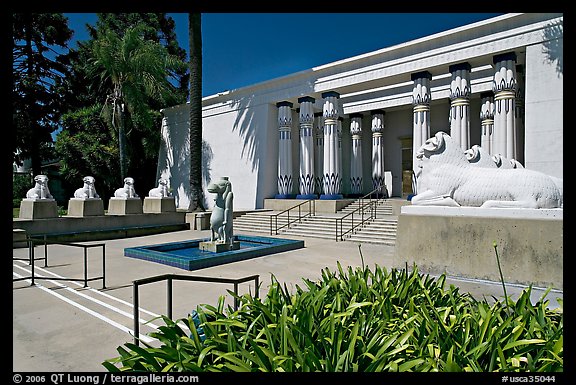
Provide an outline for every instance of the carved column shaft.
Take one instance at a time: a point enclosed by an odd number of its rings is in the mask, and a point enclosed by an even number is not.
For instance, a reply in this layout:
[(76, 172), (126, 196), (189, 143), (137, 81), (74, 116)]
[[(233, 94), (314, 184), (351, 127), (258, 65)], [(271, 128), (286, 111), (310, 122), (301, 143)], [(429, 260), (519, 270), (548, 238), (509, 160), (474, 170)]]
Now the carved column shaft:
[(525, 83), (524, 68), (520, 65), (516, 65), (517, 85), (516, 99), (515, 106), (515, 154), (514, 159), (524, 164), (524, 144), (525, 138), (524, 121), (525, 105), (524, 107), (525, 87)]
[(292, 103), (284, 101), (277, 103), (278, 111), (279, 141), (278, 178), (278, 198), (287, 198), (292, 192), (293, 183), (292, 180), (292, 142), (291, 138), (292, 118)]
[(314, 177), (314, 131), (313, 133), (314, 119), (313, 104), (315, 99), (311, 97), (302, 97), (298, 99), (300, 106), (299, 116), (300, 128), (300, 158), (299, 189), (300, 194), (296, 198), (311, 199), (316, 198), (314, 191), (315, 178)]
[(329, 199), (334, 199), (341, 198), (340, 190), (341, 182), (341, 174), (339, 170), (340, 158), (339, 149), (338, 126), (338, 118), (340, 114), (339, 99), (339, 94), (335, 92), (326, 92), (321, 95), (324, 100), (323, 108), (324, 126), (323, 183), (323, 196), (320, 198)]
[(462, 63), (449, 66), (452, 77), (450, 88), (450, 99), (451, 103), (450, 112), (450, 135), (460, 145), (463, 150), (470, 149), (470, 120), (469, 116), (470, 112), (470, 73), (471, 67), (469, 63)]
[(493, 139), (494, 117), (494, 112), (495, 108), (493, 100), (493, 92), (485, 92), (481, 94), (481, 109), (480, 113), (481, 125), (481, 147), (487, 151), (491, 155), (493, 155)]
[(362, 114), (351, 114), (350, 129), (352, 141), (351, 146), (352, 147), (350, 175), (350, 185), (352, 194), (361, 194), (363, 189), (363, 179), (362, 156)]
[(500, 154), (510, 159), (514, 158), (515, 154), (515, 103), (517, 82), (515, 64), (516, 60), (516, 56), (514, 52), (495, 56), (493, 60), (495, 67), (495, 72), (493, 82), (494, 101), (495, 105), (494, 128), (493, 148), (494, 154)]
[(420, 171), (417, 165), (416, 153), (418, 150), (430, 136), (430, 103), (431, 97), (430, 84), (432, 76), (428, 71), (416, 73), (411, 75), (414, 84), (412, 96), (413, 112), (414, 116), (413, 125), (413, 170), (414, 174), (413, 181), (413, 193), (418, 194), (417, 181)]
[(314, 174), (315, 178), (315, 194), (323, 194), (323, 170), (324, 142), (323, 119), (323, 114), (320, 112), (314, 114), (315, 118), (315, 128), (314, 126), (315, 139), (314, 162), (315, 170)]
[(377, 110), (371, 112), (372, 150), (372, 185), (373, 189), (380, 187), (379, 193), (384, 193), (385, 191), (384, 153), (383, 132), (385, 126), (384, 119), (385, 112), (382, 110)]

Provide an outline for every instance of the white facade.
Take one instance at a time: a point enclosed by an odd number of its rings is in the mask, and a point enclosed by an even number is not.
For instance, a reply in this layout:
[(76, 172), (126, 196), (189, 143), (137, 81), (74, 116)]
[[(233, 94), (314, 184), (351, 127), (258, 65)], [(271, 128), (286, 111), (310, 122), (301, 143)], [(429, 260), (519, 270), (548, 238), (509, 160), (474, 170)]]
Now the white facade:
[[(386, 175), (392, 175), (391, 196), (407, 196), (405, 170), (412, 170), (412, 143), (416, 110), (413, 98), (415, 87), (413, 75), (423, 73), (430, 74), (429, 126), (431, 135), (439, 131), (451, 132), (451, 101), (452, 66), (470, 65), (469, 82), (469, 146), (481, 144), (481, 95), (494, 90), (495, 57), (510, 54), (516, 60), (507, 62), (509, 72), (521, 74), (514, 90), (516, 97), (513, 101), (521, 114), (514, 119), (507, 115), (508, 135), (512, 135), (510, 125), (520, 132), (513, 135), (519, 161), (527, 168), (537, 170), (559, 178), (563, 178), (563, 14), (528, 13), (524, 14), (507, 14), (387, 48), (321, 66), (247, 87), (203, 98), (204, 182), (227, 175), (235, 188), (235, 210), (263, 208), (265, 198), (274, 198), (278, 193), (279, 148), (278, 103), (292, 102), (292, 193), (297, 196), (300, 167), (299, 98), (314, 97), (313, 112), (322, 112), (324, 102), (323, 93), (337, 93), (343, 129), (341, 133), (342, 195), (352, 194), (350, 182), (352, 159), (351, 114), (361, 114), (362, 127), (363, 193), (372, 191), (372, 153), (366, 149), (372, 148), (371, 113), (377, 110), (385, 111), (382, 138)], [(187, 209), (189, 201), (188, 104), (162, 109), (164, 117), (162, 128), (163, 144), (159, 153), (158, 176), (168, 178), (179, 209)], [(206, 202), (209, 208), (213, 205), (211, 194), (205, 190)]]

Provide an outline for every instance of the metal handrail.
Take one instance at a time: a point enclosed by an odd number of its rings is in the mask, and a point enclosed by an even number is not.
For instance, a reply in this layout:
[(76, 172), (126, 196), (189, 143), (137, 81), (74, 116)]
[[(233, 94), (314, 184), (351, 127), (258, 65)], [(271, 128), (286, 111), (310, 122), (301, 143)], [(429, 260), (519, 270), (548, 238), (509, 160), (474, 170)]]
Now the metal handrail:
[(234, 310), (238, 310), (238, 284), (253, 280), (255, 283), (255, 298), (259, 298), (259, 275), (253, 275), (237, 279), (233, 279), (217, 277), (194, 276), (171, 274), (166, 274), (157, 276), (135, 280), (133, 282), (133, 298), (134, 344), (138, 346), (139, 342), (139, 286), (146, 284), (167, 280), (167, 317), (172, 319), (172, 280), (182, 280), (200, 282), (225, 283), (229, 283), (234, 285)]
[[(293, 223), (297, 221), (300, 222), (302, 218), (304, 218), (315, 215), (315, 199), (311, 199), (303, 202), (299, 204), (282, 211), (276, 214), (270, 215), (270, 235), (277, 235), (279, 230), (285, 227), (288, 227)], [(287, 212), (287, 223), (278, 227), (278, 217)], [(290, 211), (297, 208), (298, 208), (298, 216), (294, 220), (290, 221)], [(301, 207), (306, 204), (308, 204), (308, 213), (303, 215), (302, 216)]]
[[(60, 242), (48, 241), (44, 235), (43, 239), (35, 239), (28, 236), (25, 241), (28, 243), (28, 251), (29, 255), (27, 259), (19, 258), (12, 258), (14, 259), (27, 260), (31, 266), (31, 276), (14, 279), (12, 281), (17, 281), (25, 279), (31, 279), (31, 286), (35, 285), (35, 280), (42, 279), (69, 281), (79, 281), (84, 283), (84, 287), (88, 287), (88, 281), (102, 280), (102, 289), (106, 288), (105, 282), (106, 262), (105, 243), (89, 244), (88, 245), (79, 243), (59, 241)], [(59, 245), (83, 248), (83, 278), (61, 277), (52, 277), (36, 276), (34, 268), (35, 266), (34, 260), (44, 259), (44, 267), (47, 267), (48, 263), (48, 245)], [(87, 249), (97, 247), (102, 247), (102, 275), (98, 276), (88, 277), (88, 254)], [(44, 258), (35, 258), (35, 244), (44, 244)], [(17, 242), (22, 242), (25, 240), (20, 240)]]
[[(381, 183), (379, 186), (367, 194), (358, 199), (359, 204), (358, 208), (343, 216), (339, 218), (336, 218), (336, 226), (335, 237), (336, 241), (343, 240), (343, 236), (351, 232), (356, 228), (371, 220), (376, 218), (376, 207), (378, 203), (379, 198), (373, 199), (372, 195), (378, 191), (384, 186)], [(343, 233), (343, 220), (351, 215), (351, 228)], [(361, 218), (359, 223), (355, 225), (354, 222), (354, 213), (358, 212), (360, 210)], [(370, 208), (370, 215), (365, 218), (364, 215), (365, 209), (368, 205)], [(363, 200), (369, 197), (368, 203), (363, 204)], [(340, 222), (340, 233), (339, 235), (338, 228), (338, 222)]]

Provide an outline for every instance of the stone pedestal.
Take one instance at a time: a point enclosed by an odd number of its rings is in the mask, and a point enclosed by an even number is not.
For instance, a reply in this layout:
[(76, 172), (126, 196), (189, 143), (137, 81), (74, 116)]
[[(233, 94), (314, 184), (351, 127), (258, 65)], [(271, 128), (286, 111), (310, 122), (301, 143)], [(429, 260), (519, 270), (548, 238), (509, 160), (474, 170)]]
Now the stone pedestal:
[(83, 217), (88, 216), (99, 216), (104, 215), (104, 209), (103, 202), (101, 198), (70, 198), (68, 205), (68, 212), (67, 216)]
[(145, 197), (143, 207), (143, 213), (157, 213), (172, 212), (176, 212), (175, 197)]
[(53, 218), (58, 217), (58, 207), (56, 201), (53, 199), (23, 199), (21, 202), (20, 209), (19, 218), (26, 219), (32, 219)]
[(231, 243), (225, 243), (221, 241), (204, 241), (199, 243), (199, 249), (203, 251), (210, 251), (216, 253), (223, 252), (240, 249), (240, 241), (234, 241), (230, 244)]
[(123, 198), (113, 197), (109, 199), (108, 214), (111, 215), (115, 215), (138, 214), (143, 214), (143, 210), (142, 201), (140, 198)]
[(27, 234), (26, 230), (22, 229), (13, 229), (13, 248), (23, 248), (28, 246), (28, 244), (26, 240), (27, 238)]

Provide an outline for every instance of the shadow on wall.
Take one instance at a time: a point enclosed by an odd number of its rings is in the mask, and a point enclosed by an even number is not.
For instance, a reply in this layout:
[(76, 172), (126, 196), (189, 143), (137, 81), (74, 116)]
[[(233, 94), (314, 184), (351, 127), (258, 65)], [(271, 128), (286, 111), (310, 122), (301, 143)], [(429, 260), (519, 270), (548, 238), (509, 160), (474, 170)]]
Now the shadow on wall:
[[(189, 181), (190, 169), (190, 140), (189, 125), (176, 122), (170, 123), (163, 122), (163, 125), (168, 124), (169, 129), (163, 129), (162, 133), (164, 136), (163, 143), (166, 153), (164, 157), (162, 155), (162, 145), (161, 147), (157, 173), (157, 178), (164, 177), (170, 179), (171, 183), (172, 193), (176, 198), (176, 206), (181, 209), (188, 204), (190, 195), (190, 185)], [(213, 152), (209, 143), (202, 139), (202, 179), (203, 187), (207, 186), (211, 179), (211, 164), (213, 157)], [(205, 207), (207, 207), (207, 199), (204, 195), (203, 200)], [(180, 200), (180, 194), (184, 194), (186, 198)]]
[(547, 28), (544, 30), (543, 37), (545, 40), (543, 44), (543, 52), (546, 56), (547, 62), (549, 64), (556, 62), (556, 70), (559, 76), (563, 74), (563, 24), (562, 20), (557, 22), (548, 24)]
[(251, 171), (257, 170), (259, 158), (255, 155), (260, 152), (260, 142), (257, 138), (255, 125), (252, 122), (254, 117), (252, 105), (253, 96), (236, 99), (231, 104), (238, 110), (232, 131), (237, 131), (243, 141), (243, 146), (241, 154), (242, 158), (246, 158), (250, 160), (251, 164)]
[[(207, 185), (209, 184), (212, 179), (211, 172), (211, 164), (213, 157), (213, 152), (210, 144), (203, 139), (202, 142), (202, 172), (203, 186), (203, 190), (205, 190)], [(204, 207), (209, 207), (208, 204), (207, 198), (205, 194), (203, 194), (203, 201)]]

